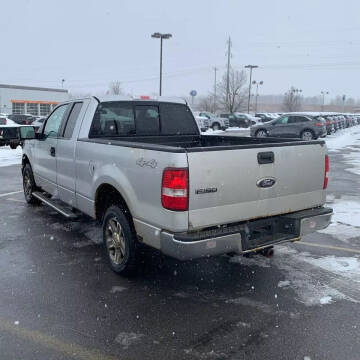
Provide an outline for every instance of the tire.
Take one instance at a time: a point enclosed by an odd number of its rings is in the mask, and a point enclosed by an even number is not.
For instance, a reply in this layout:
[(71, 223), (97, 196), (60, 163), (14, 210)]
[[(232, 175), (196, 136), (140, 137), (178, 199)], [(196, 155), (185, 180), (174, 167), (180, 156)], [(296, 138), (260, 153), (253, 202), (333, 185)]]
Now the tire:
[(262, 137), (267, 137), (268, 135), (267, 131), (263, 129), (260, 129), (256, 131), (255, 136), (255, 137), (264, 138)]
[(315, 139), (314, 133), (310, 130), (306, 130), (302, 131), (302, 132), (300, 136), (302, 140), (306, 141), (310, 141)]
[(105, 251), (110, 267), (115, 273), (127, 276), (131, 276), (136, 275), (138, 246), (136, 238), (136, 233), (128, 216), (127, 217), (122, 208), (116, 205), (114, 205), (109, 207), (105, 214), (103, 222), (103, 243)]
[(214, 123), (212, 126), (212, 128), (214, 131), (222, 129), (221, 128), (219, 123)]
[(37, 190), (32, 170), (30, 164), (26, 164), (22, 172), (23, 176), (23, 184), (24, 196), (27, 203), (33, 205), (38, 205), (42, 202), (41, 201), (33, 196), (32, 193)]

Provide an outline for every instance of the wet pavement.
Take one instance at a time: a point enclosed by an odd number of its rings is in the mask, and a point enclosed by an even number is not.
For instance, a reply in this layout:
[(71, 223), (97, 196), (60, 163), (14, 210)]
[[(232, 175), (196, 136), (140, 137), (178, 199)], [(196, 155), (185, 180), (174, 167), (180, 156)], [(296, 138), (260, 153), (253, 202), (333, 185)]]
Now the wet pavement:
[[(360, 239), (355, 226), (348, 230), (350, 235), (340, 239), (325, 232), (305, 237), (303, 242), (277, 247), (273, 259), (257, 256), (248, 258), (223, 256), (190, 262), (181, 262), (162, 256), (156, 251), (148, 250), (143, 253), (138, 277), (127, 279), (114, 274), (106, 264), (101, 245), (101, 234), (96, 223), (84, 216), (77, 222), (69, 222), (45, 206), (31, 207), (25, 203), (21, 190), (20, 166), (0, 167), (0, 347), (2, 360), (25, 359), (29, 360), (54, 359), (261, 359), (327, 359), (359, 359), (360, 345), (360, 281), (357, 264), (360, 258)], [(329, 201), (335, 203), (343, 198), (359, 201), (359, 176), (344, 170), (350, 166), (343, 163), (343, 152), (331, 153), (331, 176), (329, 188)]]

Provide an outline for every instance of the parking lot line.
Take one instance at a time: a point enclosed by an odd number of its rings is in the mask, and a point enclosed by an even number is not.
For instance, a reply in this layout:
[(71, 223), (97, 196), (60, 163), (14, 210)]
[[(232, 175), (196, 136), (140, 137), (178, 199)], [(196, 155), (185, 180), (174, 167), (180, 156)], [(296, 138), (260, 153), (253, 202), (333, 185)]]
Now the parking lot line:
[(20, 190), (18, 191), (12, 192), (1, 194), (0, 193), (0, 198), (3, 197), (4, 197), (20, 193), (24, 192), (22, 191), (24, 190)]
[(119, 357), (112, 356), (94, 349), (88, 349), (76, 344), (72, 343), (66, 343), (59, 339), (42, 333), (38, 331), (31, 330), (19, 327), (19, 325), (14, 325), (6, 321), (0, 320), (0, 330), (11, 334), (23, 339), (28, 340), (35, 344), (39, 345), (43, 347), (63, 354), (67, 357), (75, 359), (88, 360), (119, 360)]
[(330, 245), (326, 245), (314, 243), (299, 241), (300, 242), (296, 242), (296, 244), (302, 244), (307, 246), (311, 246), (320, 248), (324, 248), (329, 249), (342, 251), (356, 253), (360, 254), (360, 250), (347, 248), (334, 246)]

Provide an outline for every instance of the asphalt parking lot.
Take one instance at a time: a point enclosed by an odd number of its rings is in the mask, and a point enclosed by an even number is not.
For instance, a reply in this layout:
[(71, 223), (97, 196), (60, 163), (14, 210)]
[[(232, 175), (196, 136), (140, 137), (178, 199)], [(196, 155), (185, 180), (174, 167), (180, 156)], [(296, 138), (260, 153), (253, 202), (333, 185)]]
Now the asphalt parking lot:
[[(88, 359), (296, 359), (304, 360), (325, 359), (359, 359), (360, 347), (360, 279), (359, 270), (360, 248), (360, 229), (341, 220), (328, 231), (304, 237), (302, 242), (277, 247), (273, 258), (258, 256), (248, 258), (224, 256), (183, 263), (162, 256), (154, 251), (145, 251), (140, 273), (136, 278), (127, 279), (112, 273), (105, 261), (100, 243), (100, 232), (96, 224), (85, 217), (78, 222), (69, 222), (45, 206), (31, 207), (25, 203), (21, 189), (20, 165), (0, 167), (0, 347), (2, 360), (25, 359)], [(328, 195), (329, 203), (344, 211), (344, 217), (352, 215), (351, 205), (357, 211), (360, 206), (359, 192), (360, 178), (355, 172), (348, 171), (349, 149), (330, 153), (331, 173)], [(354, 144), (350, 153), (359, 155), (360, 147)]]

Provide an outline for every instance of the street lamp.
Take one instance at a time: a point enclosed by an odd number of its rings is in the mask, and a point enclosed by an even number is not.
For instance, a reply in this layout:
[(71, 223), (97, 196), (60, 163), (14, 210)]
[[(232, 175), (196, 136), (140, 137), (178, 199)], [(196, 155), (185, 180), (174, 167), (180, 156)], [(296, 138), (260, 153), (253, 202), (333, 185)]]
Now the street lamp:
[(63, 88), (65, 80), (66, 79), (62, 79), (61, 82), (61, 84), (62, 88)]
[(257, 112), (258, 96), (259, 96), (258, 91), (259, 85), (263, 85), (264, 82), (262, 81), (258, 82), (255, 80), (251, 82), (253, 83), (251, 84), (255, 84), (254, 85), (256, 84), (256, 89), (255, 102), (255, 113)]
[(322, 99), (322, 106), (321, 108), (322, 112), (324, 111), (325, 99), (325, 95), (327, 95), (330, 93), (327, 91), (321, 91)]
[(248, 112), (247, 110), (248, 114), (250, 111), (250, 101), (251, 93), (252, 77), (252, 71), (254, 68), (258, 68), (258, 66), (256, 65), (246, 65), (245, 68), (249, 68), (250, 70), (250, 78), (249, 85), (248, 102)]
[(172, 37), (172, 34), (166, 33), (168, 34), (164, 34), (157, 32), (151, 35), (152, 38), (159, 38), (160, 40), (160, 79), (159, 92), (159, 96), (163, 95), (162, 94), (162, 49), (163, 39), (168, 39)]

